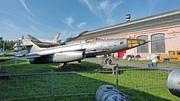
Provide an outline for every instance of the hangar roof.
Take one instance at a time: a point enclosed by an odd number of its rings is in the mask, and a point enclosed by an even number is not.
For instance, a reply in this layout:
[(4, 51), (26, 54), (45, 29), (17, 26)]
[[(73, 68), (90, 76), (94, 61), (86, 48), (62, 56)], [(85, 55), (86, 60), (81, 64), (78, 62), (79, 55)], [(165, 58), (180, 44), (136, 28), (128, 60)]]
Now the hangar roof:
[(80, 37), (72, 41), (87, 39), (87, 38), (100, 37), (111, 35), (118, 34), (133, 32), (143, 30), (155, 28), (164, 27), (169, 26), (176, 25), (180, 24), (180, 9), (176, 9), (178, 10), (175, 10), (159, 14), (143, 18), (142, 18), (135, 20), (114, 25), (102, 28), (89, 31), (85, 33)]

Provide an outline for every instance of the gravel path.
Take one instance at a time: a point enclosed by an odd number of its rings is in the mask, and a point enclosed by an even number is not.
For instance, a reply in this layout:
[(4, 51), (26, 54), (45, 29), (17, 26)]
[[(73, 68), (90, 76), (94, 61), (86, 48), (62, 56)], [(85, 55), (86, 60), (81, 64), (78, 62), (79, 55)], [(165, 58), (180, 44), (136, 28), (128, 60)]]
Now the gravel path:
[[(122, 66), (135, 67), (144, 68), (148, 68), (148, 64), (134, 63), (129, 62), (125, 62), (118, 60), (113, 60), (113, 64), (119, 64), (117, 65)], [(97, 63), (101, 63), (103, 61), (95, 58), (91, 59), (86, 58), (86, 59), (81, 60), (84, 61), (85, 61)], [(157, 67), (161, 69), (168, 70), (168, 66), (158, 65)], [(175, 69), (180, 68), (180, 67), (170, 66), (169, 65), (169, 70), (171, 70)]]

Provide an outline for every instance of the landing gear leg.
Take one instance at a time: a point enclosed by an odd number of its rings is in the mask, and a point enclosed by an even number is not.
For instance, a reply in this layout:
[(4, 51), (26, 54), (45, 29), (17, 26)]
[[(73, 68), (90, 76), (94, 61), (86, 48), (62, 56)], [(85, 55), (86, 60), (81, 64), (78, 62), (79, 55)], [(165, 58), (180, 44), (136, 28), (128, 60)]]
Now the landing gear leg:
[(105, 63), (109, 65), (112, 63), (112, 59), (108, 58), (105, 60)]
[(104, 57), (102, 59), (102, 64), (104, 64), (104, 59), (108, 58), (107, 57), (105, 54)]
[(81, 60), (78, 60), (78, 63), (81, 63)]
[(107, 55), (110, 57), (108, 58), (106, 57), (105, 63), (109, 65), (112, 64), (113, 55), (115, 54), (111, 53)]
[(58, 66), (59, 69), (64, 69), (62, 70), (66, 69), (69, 69), (70, 68), (69, 65), (68, 66), (66, 61), (63, 65), (64, 66)]

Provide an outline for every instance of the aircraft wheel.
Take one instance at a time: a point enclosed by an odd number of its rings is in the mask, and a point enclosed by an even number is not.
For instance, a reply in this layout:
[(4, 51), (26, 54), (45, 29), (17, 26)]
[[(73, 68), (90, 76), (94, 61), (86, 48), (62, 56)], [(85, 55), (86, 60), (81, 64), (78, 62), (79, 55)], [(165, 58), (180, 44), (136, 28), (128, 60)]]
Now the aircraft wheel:
[(112, 60), (108, 58), (105, 60), (106, 65), (107, 64), (111, 64), (112, 62)]

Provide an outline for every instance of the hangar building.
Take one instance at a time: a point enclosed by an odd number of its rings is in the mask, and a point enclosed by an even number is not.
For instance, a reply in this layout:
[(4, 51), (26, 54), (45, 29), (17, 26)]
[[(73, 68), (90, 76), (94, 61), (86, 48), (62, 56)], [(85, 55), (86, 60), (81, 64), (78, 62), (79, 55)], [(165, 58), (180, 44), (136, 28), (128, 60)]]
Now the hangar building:
[[(159, 14), (143, 18), (118, 24), (102, 28), (94, 30), (89, 31), (85, 33), (80, 37), (73, 41), (76, 42), (85, 39), (96, 37), (99, 37), (103, 39), (123, 38), (131, 38), (149, 40), (158, 40), (160, 41), (149, 42), (148, 44), (124, 51), (116, 53), (115, 52), (115, 57), (122, 57), (122, 54), (125, 53), (131, 53), (135, 55), (139, 55), (142, 57), (146, 57), (151, 55), (164, 54), (168, 54), (168, 51), (171, 50), (180, 50), (180, 9), (176, 9), (178, 10), (175, 10)], [(167, 38), (164, 40), (162, 39)]]

